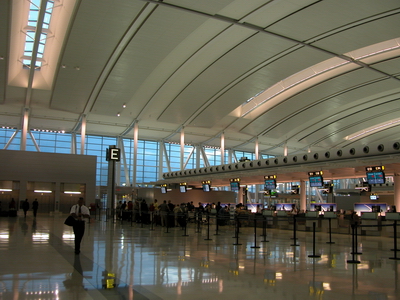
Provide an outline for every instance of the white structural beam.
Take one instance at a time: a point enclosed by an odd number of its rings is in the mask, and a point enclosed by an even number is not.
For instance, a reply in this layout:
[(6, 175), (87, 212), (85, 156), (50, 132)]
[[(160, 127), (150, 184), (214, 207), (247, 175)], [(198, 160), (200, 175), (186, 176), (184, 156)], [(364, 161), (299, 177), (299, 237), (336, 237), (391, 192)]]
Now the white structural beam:
[(221, 160), (221, 165), (225, 164), (225, 156), (224, 158), (225, 152), (225, 137), (223, 132), (221, 135), (221, 143), (220, 147), (221, 153), (220, 152)]
[(29, 108), (24, 108), (21, 127), (22, 128), (21, 133), (20, 149), (21, 151), (25, 151), (26, 149), (27, 136), (29, 120), (29, 115), (30, 111)]
[(182, 127), (180, 135), (180, 170), (184, 170), (184, 150), (185, 142), (184, 127)]
[(85, 147), (86, 129), (86, 115), (82, 115), (81, 126), (81, 149), (80, 154), (83, 155), (85, 154)]
[(132, 180), (132, 186), (135, 187), (137, 183), (137, 162), (138, 146), (138, 142), (139, 130), (138, 121), (136, 121), (134, 125), (133, 131), (134, 135), (134, 142), (133, 157), (133, 161)]

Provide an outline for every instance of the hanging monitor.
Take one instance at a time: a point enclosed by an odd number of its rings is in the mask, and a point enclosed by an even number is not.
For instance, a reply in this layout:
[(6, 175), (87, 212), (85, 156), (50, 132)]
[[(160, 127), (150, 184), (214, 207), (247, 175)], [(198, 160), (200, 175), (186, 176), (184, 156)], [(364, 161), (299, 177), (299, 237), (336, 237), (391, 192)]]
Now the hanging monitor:
[(265, 179), (265, 189), (267, 190), (271, 190), (276, 189), (276, 180), (274, 179)]
[(375, 171), (371, 172), (367, 172), (366, 174), (367, 176), (367, 180), (368, 184), (384, 184), (385, 182), (385, 173), (382, 171)]
[(210, 190), (210, 185), (208, 184), (203, 184), (202, 187), (204, 192), (209, 192)]
[(238, 181), (232, 181), (231, 183), (230, 181), (230, 185), (231, 191), (239, 191), (240, 185)]
[(310, 187), (323, 187), (323, 177), (321, 176), (310, 176), (309, 179)]
[(373, 194), (370, 195), (370, 200), (379, 200), (379, 195)]
[(167, 194), (167, 187), (161, 187), (161, 193), (165, 194), (166, 192)]

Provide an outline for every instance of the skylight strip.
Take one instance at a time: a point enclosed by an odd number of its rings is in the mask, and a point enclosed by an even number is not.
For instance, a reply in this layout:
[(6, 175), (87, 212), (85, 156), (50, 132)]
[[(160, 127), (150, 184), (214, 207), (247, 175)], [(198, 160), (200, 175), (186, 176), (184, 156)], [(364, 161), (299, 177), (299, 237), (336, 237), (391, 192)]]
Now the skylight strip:
[[(54, 0), (29, 0), (30, 4), (30, 8), (27, 23), (27, 30), (26, 32), (24, 57), (23, 57), (22, 61), (25, 66), (29, 68), (32, 66), (33, 54), (36, 50), (36, 58), (34, 64), (36, 69), (39, 69), (42, 65), (46, 42), (47, 40), (49, 28), (50, 23), (54, 6)], [(41, 1), (46, 1), (46, 6), (42, 22), (43, 23), (38, 26), (40, 11)], [(35, 41), (35, 37), (40, 36), (40, 40), (37, 44), (36, 49), (34, 49)], [(41, 31), (40, 35), (35, 34), (39, 27)]]
[(396, 119), (386, 122), (382, 123), (357, 132), (348, 136), (345, 137), (345, 140), (351, 140), (369, 135), (383, 130), (397, 125), (400, 123), (400, 119)]

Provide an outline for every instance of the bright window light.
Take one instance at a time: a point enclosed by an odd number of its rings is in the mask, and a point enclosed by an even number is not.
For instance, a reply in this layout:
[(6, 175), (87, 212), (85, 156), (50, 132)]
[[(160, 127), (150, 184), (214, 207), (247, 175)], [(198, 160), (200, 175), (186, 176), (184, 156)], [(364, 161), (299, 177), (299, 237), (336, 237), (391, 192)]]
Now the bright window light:
[[(50, 33), (49, 28), (50, 23), (54, 5), (54, 0), (28, 0), (30, 3), (29, 17), (28, 15), (27, 25), (25, 29), (25, 40), (24, 55), (22, 58), (22, 62), (24, 66), (30, 68), (32, 65), (32, 57), (35, 50), (36, 52), (36, 59), (34, 68), (38, 69), (42, 66), (46, 42), (49, 34)], [(41, 1), (46, 1), (46, 9), (42, 23), (38, 26)], [(34, 49), (35, 43), (35, 38), (38, 27), (42, 27), (42, 31), (37, 45), (37, 49)]]

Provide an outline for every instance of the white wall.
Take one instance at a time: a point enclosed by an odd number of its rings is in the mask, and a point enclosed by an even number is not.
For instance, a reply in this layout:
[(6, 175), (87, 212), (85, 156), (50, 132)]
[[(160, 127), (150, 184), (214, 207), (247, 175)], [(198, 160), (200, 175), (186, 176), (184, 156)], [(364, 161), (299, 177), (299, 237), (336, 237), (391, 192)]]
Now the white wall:
[(96, 156), (64, 154), (25, 151), (5, 150), (0, 150), (0, 180), (8, 180), (20, 182), (19, 200), (26, 198), (27, 182), (43, 182), (54, 183), (56, 188), (54, 197), (56, 202), (60, 200), (60, 183), (74, 183), (85, 184), (86, 188), (86, 203), (94, 202), (95, 197), (96, 177)]

